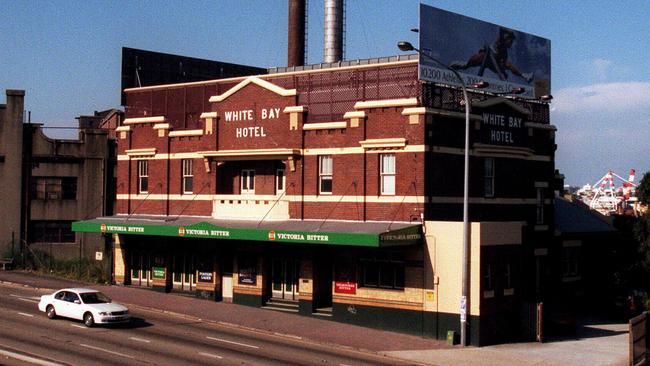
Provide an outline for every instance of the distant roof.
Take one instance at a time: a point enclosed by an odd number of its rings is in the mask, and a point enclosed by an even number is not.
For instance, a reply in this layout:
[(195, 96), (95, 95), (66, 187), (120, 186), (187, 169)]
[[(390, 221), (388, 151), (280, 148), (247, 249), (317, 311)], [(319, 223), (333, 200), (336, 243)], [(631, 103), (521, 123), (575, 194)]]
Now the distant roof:
[(615, 232), (616, 229), (599, 217), (598, 214), (591, 211), (586, 207), (582, 207), (577, 203), (571, 202), (562, 198), (555, 198), (555, 229), (560, 232), (565, 233), (608, 233)]

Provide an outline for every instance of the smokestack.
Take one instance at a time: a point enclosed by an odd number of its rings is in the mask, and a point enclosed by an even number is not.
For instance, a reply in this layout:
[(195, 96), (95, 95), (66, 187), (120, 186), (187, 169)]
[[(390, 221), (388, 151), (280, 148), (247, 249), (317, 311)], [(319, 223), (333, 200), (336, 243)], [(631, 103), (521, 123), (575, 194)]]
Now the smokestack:
[(324, 62), (327, 63), (337, 62), (342, 60), (343, 46), (343, 0), (325, 0), (324, 45)]
[(304, 58), (305, 50), (305, 19), (306, 11), (305, 0), (289, 0), (288, 5), (289, 14), (288, 19), (288, 57), (287, 64), (289, 67), (298, 66), (303, 66), (305, 62)]

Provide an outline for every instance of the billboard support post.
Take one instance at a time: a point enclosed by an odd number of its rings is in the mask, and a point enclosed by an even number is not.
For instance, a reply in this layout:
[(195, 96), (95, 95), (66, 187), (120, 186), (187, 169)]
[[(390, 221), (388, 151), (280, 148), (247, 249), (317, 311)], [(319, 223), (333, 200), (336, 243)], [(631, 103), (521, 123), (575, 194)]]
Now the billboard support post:
[[(438, 60), (416, 48), (408, 42), (400, 41), (397, 47), (402, 51), (415, 51), (421, 56), (426, 57), (447, 69), (453, 72), (458, 79), (463, 92), (465, 108), (465, 134), (464, 157), (464, 172), (463, 195), (463, 224), (462, 229), (463, 233), (462, 266), (462, 292), (459, 305), (460, 325), (460, 342), (461, 346), (467, 346), (467, 323), (466, 310), (470, 300), (469, 291), (469, 253), (470, 249), (469, 234), (468, 201), (469, 175), (469, 149), (470, 145), (469, 136), (470, 124), (471, 102), (468, 96), (466, 85), (459, 73), (455, 70), (447, 66)], [(486, 82), (482, 81), (471, 86), (474, 88), (483, 88), (490, 85)]]

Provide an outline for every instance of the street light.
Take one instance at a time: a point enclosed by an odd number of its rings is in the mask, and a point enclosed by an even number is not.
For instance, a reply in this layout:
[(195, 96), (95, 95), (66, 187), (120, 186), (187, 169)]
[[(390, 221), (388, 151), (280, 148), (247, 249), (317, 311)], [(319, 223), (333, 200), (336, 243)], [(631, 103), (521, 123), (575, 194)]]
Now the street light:
[[(465, 136), (464, 159), (464, 175), (463, 198), (463, 229), (462, 281), (462, 287), (460, 319), (460, 342), (462, 346), (467, 346), (467, 331), (466, 310), (469, 303), (467, 300), (469, 297), (469, 254), (470, 250), (469, 243), (468, 195), (469, 175), (469, 144), (470, 114), (471, 104), (468, 95), (466, 86), (461, 76), (457, 71), (431, 56), (414, 47), (411, 43), (404, 41), (400, 41), (397, 45), (401, 51), (415, 51), (420, 55), (428, 58), (438, 64), (454, 73), (462, 88), (465, 105)], [(483, 88), (489, 85), (487, 82), (482, 81), (471, 86), (475, 88)]]

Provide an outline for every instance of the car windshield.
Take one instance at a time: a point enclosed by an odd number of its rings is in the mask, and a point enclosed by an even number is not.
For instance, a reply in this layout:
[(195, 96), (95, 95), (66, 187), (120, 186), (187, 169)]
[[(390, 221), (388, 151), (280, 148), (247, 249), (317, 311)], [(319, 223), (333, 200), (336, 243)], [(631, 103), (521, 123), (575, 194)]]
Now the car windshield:
[(111, 303), (111, 299), (107, 296), (100, 292), (90, 292), (86, 293), (81, 293), (80, 295), (82, 299), (82, 301), (86, 304)]

